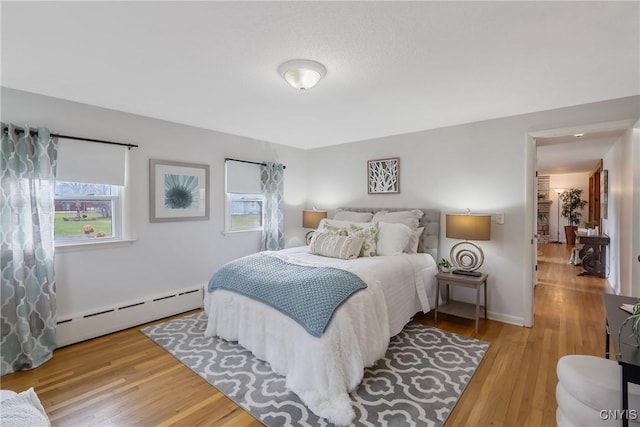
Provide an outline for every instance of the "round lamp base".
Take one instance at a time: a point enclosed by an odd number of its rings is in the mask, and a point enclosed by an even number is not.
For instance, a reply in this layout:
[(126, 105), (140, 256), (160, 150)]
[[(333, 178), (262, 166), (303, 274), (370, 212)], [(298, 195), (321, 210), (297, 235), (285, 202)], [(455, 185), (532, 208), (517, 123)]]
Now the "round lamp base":
[[(480, 247), (468, 241), (464, 241), (453, 246), (450, 253), (450, 258), (452, 263), (456, 268), (465, 272), (473, 272), (481, 267), (484, 261), (484, 254)], [(465, 273), (457, 273), (455, 271), (452, 273), (461, 274), (467, 274)], [(472, 276), (477, 274), (468, 274)]]

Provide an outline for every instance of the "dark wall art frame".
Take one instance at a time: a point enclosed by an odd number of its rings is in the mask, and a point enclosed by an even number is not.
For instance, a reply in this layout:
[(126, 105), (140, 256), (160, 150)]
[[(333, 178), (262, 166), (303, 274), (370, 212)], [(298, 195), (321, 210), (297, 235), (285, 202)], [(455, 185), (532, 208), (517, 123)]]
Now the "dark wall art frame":
[(397, 157), (393, 158), (370, 160), (367, 163), (367, 176), (368, 194), (396, 194), (400, 192), (400, 158)]

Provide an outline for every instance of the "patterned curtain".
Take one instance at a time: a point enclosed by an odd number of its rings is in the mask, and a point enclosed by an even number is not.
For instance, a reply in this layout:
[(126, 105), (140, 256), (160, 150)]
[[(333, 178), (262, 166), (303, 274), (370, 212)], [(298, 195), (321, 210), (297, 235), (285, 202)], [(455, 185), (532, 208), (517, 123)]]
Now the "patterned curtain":
[[(2, 124), (0, 176), (0, 213), (1, 307), (0, 311), (1, 341), (0, 345), (1, 363), (1, 375), (19, 370), (34, 368), (50, 359), (56, 346), (56, 315), (54, 257), (54, 192), (57, 150), (57, 141), (51, 138), (48, 129), (40, 128), (36, 136), (30, 135), (29, 128), (24, 128), (25, 133), (16, 134), (16, 126)], [(3, 132), (6, 126), (9, 132)]]
[(261, 188), (265, 200), (263, 208), (263, 217), (262, 250), (279, 250), (284, 248), (284, 207), (283, 192), (284, 166), (278, 163), (266, 162), (266, 165), (261, 166)]

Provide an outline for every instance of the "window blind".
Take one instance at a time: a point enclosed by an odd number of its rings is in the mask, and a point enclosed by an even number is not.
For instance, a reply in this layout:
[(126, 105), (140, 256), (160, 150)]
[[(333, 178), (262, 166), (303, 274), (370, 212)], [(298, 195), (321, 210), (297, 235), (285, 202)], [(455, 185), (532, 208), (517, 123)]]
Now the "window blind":
[(125, 182), (127, 147), (85, 142), (62, 138), (58, 138), (57, 180), (62, 181), (103, 184), (124, 186)]
[(226, 161), (226, 192), (229, 193), (256, 194), (261, 194), (260, 165), (231, 161)]

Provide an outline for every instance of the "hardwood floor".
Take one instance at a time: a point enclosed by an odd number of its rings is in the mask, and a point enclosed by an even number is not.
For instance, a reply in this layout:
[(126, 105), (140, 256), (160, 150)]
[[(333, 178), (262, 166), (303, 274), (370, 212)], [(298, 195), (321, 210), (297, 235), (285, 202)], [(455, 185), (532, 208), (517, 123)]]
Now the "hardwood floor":
[[(524, 328), (493, 321), (482, 322), (479, 338), (489, 341), (491, 345), (483, 361), (466, 390), (447, 420), (446, 426), (554, 426), (556, 409), (555, 388), (557, 383), (556, 364), (560, 357), (567, 354), (586, 354), (604, 356), (605, 338), (605, 312), (601, 294), (610, 291), (606, 279), (576, 275), (582, 268), (568, 264), (571, 248), (562, 244), (539, 244), (539, 281), (535, 291), (534, 328)], [(437, 327), (471, 336), (473, 332), (473, 321), (450, 317), (447, 322), (438, 323)]]
[[(54, 426), (258, 426), (262, 425), (165, 351), (141, 334), (138, 327), (56, 350), (52, 360), (37, 369), (6, 375), (0, 379), (2, 388), (21, 391), (34, 386)], [(581, 269), (568, 264), (570, 248), (561, 244), (539, 245), (539, 283), (535, 290), (535, 327), (525, 328), (490, 320), (481, 322), (478, 338), (491, 342), (489, 350), (470, 383), (446, 422), (446, 426), (555, 426), (555, 410), (556, 362), (564, 354), (603, 355), (605, 315), (601, 294), (609, 291), (606, 279), (575, 276)], [(442, 315), (436, 327), (469, 336), (474, 334), (474, 321)], [(417, 318), (424, 324), (433, 325), (433, 313)]]

